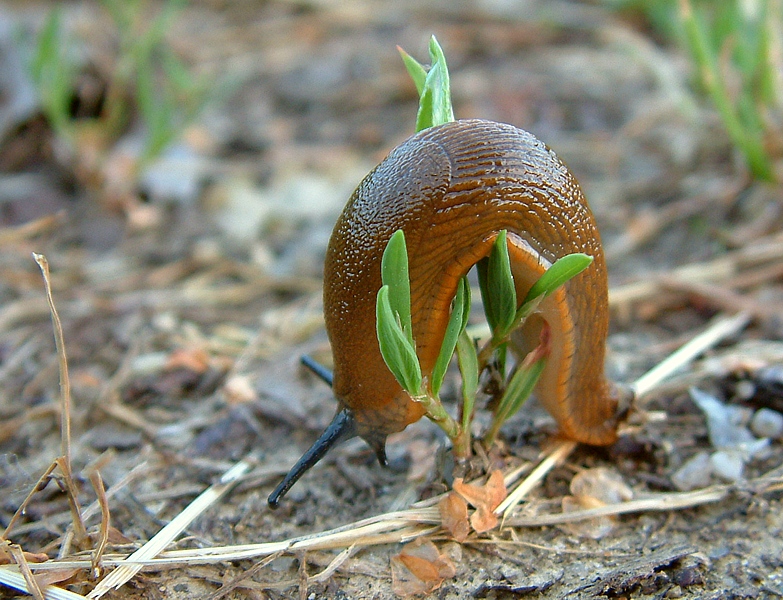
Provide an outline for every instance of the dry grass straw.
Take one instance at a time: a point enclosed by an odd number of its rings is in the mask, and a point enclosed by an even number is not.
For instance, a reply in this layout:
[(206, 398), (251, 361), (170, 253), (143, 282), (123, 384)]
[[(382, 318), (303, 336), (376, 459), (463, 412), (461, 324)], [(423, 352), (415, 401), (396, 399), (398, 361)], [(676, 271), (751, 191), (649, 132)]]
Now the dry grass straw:
[[(609, 295), (611, 308), (616, 311), (622, 313), (628, 312), (630, 306), (641, 301), (659, 299), (668, 291), (679, 289), (685, 291), (698, 291), (697, 285), (702, 284), (720, 285), (725, 290), (742, 290), (751, 288), (780, 276), (783, 265), (783, 232), (758, 239), (739, 249), (726, 253), (715, 259), (704, 262), (687, 264), (657, 277), (653, 275), (642, 280), (611, 289)], [(767, 316), (768, 312), (764, 306), (756, 304), (751, 312), (758, 312), (760, 316)], [(717, 289), (713, 287), (711, 293)]]
[(61, 455), (55, 459), (38, 481), (12, 518), (3, 534), (2, 539), (6, 540), (14, 525), (26, 508), (35, 493), (45, 487), (53, 473), (58, 469), (62, 477), (64, 486), (72, 516), (72, 526), (80, 543), (86, 539), (87, 535), (78, 504), (77, 493), (72, 474), (71, 465), (71, 431), (70, 426), (71, 404), (70, 382), (62, 326), (53, 298), (48, 261), (44, 255), (34, 253), (33, 256), (41, 270), (44, 282), (46, 297), (52, 321), (60, 376), (60, 385), (61, 447)]

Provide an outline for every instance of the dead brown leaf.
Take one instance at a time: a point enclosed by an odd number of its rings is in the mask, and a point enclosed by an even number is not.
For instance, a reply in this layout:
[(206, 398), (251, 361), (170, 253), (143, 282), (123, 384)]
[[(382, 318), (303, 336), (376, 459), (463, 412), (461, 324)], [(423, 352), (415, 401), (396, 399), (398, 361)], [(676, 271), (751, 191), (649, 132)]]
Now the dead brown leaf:
[(178, 368), (182, 368), (197, 373), (204, 373), (208, 369), (210, 362), (209, 354), (203, 348), (191, 348), (187, 349), (177, 349), (171, 353), (166, 362), (165, 368), (170, 371)]
[(445, 579), (453, 577), (457, 573), (453, 562), (446, 554), (442, 554), (432, 542), (422, 537), (410, 543), (405, 545), (399, 554), (391, 559), (392, 577), (392, 589), (396, 595), (405, 597), (430, 593), (438, 588)]
[(464, 542), (467, 538), (470, 532), (470, 526), (468, 520), (468, 508), (467, 503), (462, 497), (452, 491), (442, 499), (438, 504), (438, 506), (443, 526), (457, 542)]
[[(25, 551), (24, 550), (23, 555), (26, 561), (30, 563), (41, 563), (45, 562), (50, 559), (47, 554), (41, 553), (36, 553)], [(10, 564), (14, 562), (10, 554), (4, 553), (0, 553), (0, 564)]]
[(497, 526), (498, 519), (494, 511), (507, 496), (502, 471), (496, 470), (491, 473), (487, 483), (483, 485), (467, 484), (460, 478), (454, 479), (453, 490), (476, 509), (470, 519), (470, 524), (477, 533), (482, 533), (490, 530)]

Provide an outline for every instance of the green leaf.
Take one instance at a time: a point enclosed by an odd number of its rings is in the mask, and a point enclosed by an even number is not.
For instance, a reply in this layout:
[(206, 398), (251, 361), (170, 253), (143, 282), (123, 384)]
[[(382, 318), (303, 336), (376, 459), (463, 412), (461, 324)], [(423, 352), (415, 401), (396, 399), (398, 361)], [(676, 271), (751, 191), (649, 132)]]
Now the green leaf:
[(498, 235), (489, 256), (488, 260), (479, 262), (479, 281), (487, 320), (493, 333), (493, 337), (499, 339), (506, 336), (514, 321), (517, 307), (517, 300), (514, 282), (510, 267), (510, 263), (507, 244), (507, 230), (502, 230)]
[(39, 34), (35, 54), (31, 63), (31, 73), (35, 82), (39, 84), (45, 69), (48, 65), (52, 64), (53, 59), (58, 55), (61, 37), (61, 17), (59, 8), (55, 7), (49, 13), (45, 23)]
[(433, 115), (434, 111), (434, 107), (433, 92), (431, 88), (427, 87), (420, 95), (419, 106), (416, 121), (416, 132), (422, 131), (431, 127), (435, 124)]
[(449, 122), (454, 121), (454, 116), (451, 97), (450, 84), (450, 79), (445, 56), (442, 49), (434, 35), (430, 38), (429, 50), (431, 59), (433, 66), (433, 70), (437, 69), (439, 71), (432, 76), (433, 102), (434, 106), (433, 117), (433, 124), (437, 125)]
[(462, 378), (462, 395), (463, 399), (462, 410), (462, 429), (469, 430), (475, 403), (479, 380), (478, 363), (478, 359), (475, 345), (463, 327), (457, 341), (457, 354), (459, 367)]
[(37, 87), (43, 109), (52, 126), (61, 133), (66, 133), (70, 123), (69, 107), (71, 95), (75, 85), (75, 67), (71, 60), (68, 46), (63, 38), (60, 8), (55, 7), (49, 14), (37, 40), (36, 49), (30, 65), (31, 75)]
[(593, 262), (593, 257), (582, 253), (574, 253), (563, 257), (557, 260), (539, 279), (530, 289), (523, 304), (531, 301), (540, 296), (547, 296), (569, 280), (583, 271)]
[(411, 345), (413, 345), (411, 318), (410, 284), (406, 243), (403, 230), (397, 230), (391, 237), (383, 253), (381, 264), (381, 270), (382, 284), (389, 287), (389, 303), (392, 311), (399, 319), (402, 329)]
[(416, 122), (416, 132), (421, 131), (430, 127), (453, 121), (454, 117), (451, 96), (449, 75), (444, 53), (433, 35), (428, 46), (431, 59), (431, 66), (428, 71), (417, 61), (400, 48), (398, 48), (408, 72), (412, 78), (419, 94), (419, 105)]
[(451, 313), (439, 354), (432, 372), (431, 387), (433, 395), (437, 396), (450, 361), (455, 349), (460, 334), (466, 326), (470, 308), (470, 287), (466, 277), (462, 277), (458, 283), (457, 291), (453, 301)]
[(422, 383), (422, 377), (419, 363), (415, 348), (402, 329), (394, 313), (390, 303), (390, 289), (385, 285), (378, 291), (376, 307), (376, 329), (381, 353), (385, 362), (392, 373), (403, 388), (412, 395), (420, 394)]
[(505, 391), (498, 406), (495, 418), (499, 425), (503, 423), (516, 413), (527, 400), (535, 387), (546, 365), (546, 358), (540, 358), (530, 365), (522, 364), (514, 374)]
[(426, 69), (417, 61), (400, 47), (396, 46), (400, 54), (405, 66), (415, 85), (418, 93), (421, 97), (427, 73)]

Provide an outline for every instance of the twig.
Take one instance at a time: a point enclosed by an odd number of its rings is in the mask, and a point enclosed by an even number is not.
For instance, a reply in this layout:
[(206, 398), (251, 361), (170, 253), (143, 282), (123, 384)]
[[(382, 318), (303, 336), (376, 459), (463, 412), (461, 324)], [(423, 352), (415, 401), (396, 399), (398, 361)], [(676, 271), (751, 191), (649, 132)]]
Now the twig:
[[(24, 576), (19, 572), (10, 570), (9, 568), (0, 568), (0, 583), (29, 594), (28, 586)], [(47, 586), (43, 593), (44, 600), (86, 600), (85, 596), (54, 586)]]
[[(725, 282), (733, 288), (735, 278), (741, 275), (745, 276), (750, 268), (757, 267), (765, 269), (769, 267), (769, 263), (783, 261), (783, 234), (778, 233), (756, 241), (741, 249), (730, 252), (710, 261), (686, 264), (666, 273), (665, 279), (669, 281), (674, 279), (687, 282)], [(649, 273), (643, 280), (610, 289), (609, 296), (610, 306), (614, 309), (636, 302), (651, 298), (660, 293), (663, 278)]]
[[(77, 545), (81, 546), (87, 538), (86, 528), (83, 521), (78, 501), (78, 491), (75, 486), (73, 477), (70, 470), (70, 466), (64, 457), (57, 457), (54, 462), (63, 474), (64, 489), (72, 515), (72, 526)], [(60, 551), (60, 557), (65, 556), (69, 551), (68, 544), (64, 544)]]
[(670, 280), (663, 278), (661, 282), (664, 289), (682, 292), (697, 297), (707, 305), (729, 313), (746, 312), (756, 317), (767, 319), (775, 317), (781, 313), (781, 305), (774, 303), (763, 303), (749, 296), (741, 294), (732, 290), (727, 287), (705, 282), (686, 282), (678, 279)]
[(51, 214), (15, 227), (4, 227), (0, 232), (0, 245), (7, 245), (16, 244), (52, 230), (66, 221), (66, 211), (60, 211), (55, 214)]
[(2, 536), (2, 539), (7, 540), (17, 520), (24, 514), (29, 503), (37, 492), (44, 488), (46, 483), (48, 483), (49, 478), (57, 466), (56, 463), (51, 463), (47, 469), (39, 478), (10, 520)]
[(62, 326), (53, 298), (48, 260), (41, 254), (33, 253), (34, 258), (42, 273), (47, 301), (53, 326), (56, 350), (58, 359), (61, 402), (61, 456), (54, 461), (61, 471), (64, 480), (65, 488), (72, 514), (72, 524), (77, 541), (80, 545), (88, 536), (82, 519), (78, 501), (78, 495), (72, 474), (71, 461), (71, 390), (66, 351)]
[(507, 497), (494, 511), (498, 515), (502, 514), (504, 522), (525, 496), (541, 482), (545, 475), (555, 467), (564, 461), (576, 447), (576, 442), (570, 441), (561, 441), (545, 458)]
[(100, 472), (96, 469), (89, 470), (89, 478), (97, 496), (97, 500), (100, 506), (102, 515), (98, 543), (93, 551), (92, 568), (93, 577), (99, 577), (101, 569), (101, 560), (106, 548), (108, 541), (110, 525), (110, 512), (105, 487)]
[(48, 260), (41, 254), (33, 253), (33, 257), (38, 264), (43, 276), (47, 301), (49, 308), (53, 325), (56, 349), (58, 356), (60, 372), (60, 386), (62, 407), (61, 420), (61, 454), (65, 459), (68, 471), (70, 474), (71, 452), (71, 443), (70, 420), (71, 403), (70, 384), (62, 325), (53, 299), (51, 285)]
[(743, 312), (730, 317), (722, 316), (716, 319), (708, 329), (694, 338), (653, 368), (631, 385), (634, 394), (637, 399), (643, 397), (648, 394), (665, 379), (671, 376), (699, 355), (723, 339), (739, 332), (750, 322), (750, 316)]
[(44, 595), (33, 574), (21, 548), (18, 544), (8, 544), (8, 549), (20, 570), (26, 585), (26, 591), (32, 595), (37, 600), (44, 600)]
[(243, 586), (243, 583), (252, 577), (256, 573), (281, 556), (282, 552), (279, 552), (268, 556), (261, 561), (250, 568), (240, 573), (240, 575), (224, 585), (212, 595), (207, 600), (219, 600), (237, 588)]
[(544, 515), (537, 515), (533, 517), (514, 517), (508, 520), (508, 524), (514, 526), (543, 526), (573, 522), (600, 517), (624, 514), (635, 512), (676, 510), (719, 501), (726, 497), (733, 487), (728, 485), (721, 485), (685, 493), (672, 493), (622, 502), (617, 504), (610, 504), (596, 508)]
[(354, 554), (357, 548), (356, 544), (352, 544), (337, 555), (322, 572), (308, 578), (310, 583), (319, 583), (328, 580), (345, 562), (349, 558)]

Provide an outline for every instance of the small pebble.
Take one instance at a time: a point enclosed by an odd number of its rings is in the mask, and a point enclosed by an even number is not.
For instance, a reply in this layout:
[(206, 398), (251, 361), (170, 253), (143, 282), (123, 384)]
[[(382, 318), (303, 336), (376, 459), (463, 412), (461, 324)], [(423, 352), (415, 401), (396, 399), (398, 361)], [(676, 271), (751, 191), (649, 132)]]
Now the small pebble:
[(712, 468), (709, 455), (705, 452), (699, 452), (687, 461), (672, 475), (671, 480), (674, 486), (681, 491), (688, 491), (703, 488), (709, 485)]
[(737, 383), (734, 389), (734, 394), (738, 399), (743, 400), (748, 400), (752, 398), (756, 393), (756, 386), (754, 382), (747, 380), (742, 380)]
[(767, 408), (760, 408), (753, 416), (750, 424), (750, 428), (755, 435), (762, 438), (769, 438), (778, 439), (783, 437), (783, 414), (777, 411)]
[(717, 449), (728, 448), (734, 448), (754, 442), (754, 438), (745, 425), (750, 416), (740, 407), (725, 404), (715, 397), (697, 388), (691, 388), (690, 393), (692, 399), (706, 416), (709, 436), (712, 446)]
[(712, 454), (709, 459), (713, 470), (718, 477), (730, 482), (735, 482), (743, 478), (744, 464), (743, 458), (739, 452), (728, 450), (721, 450)]

